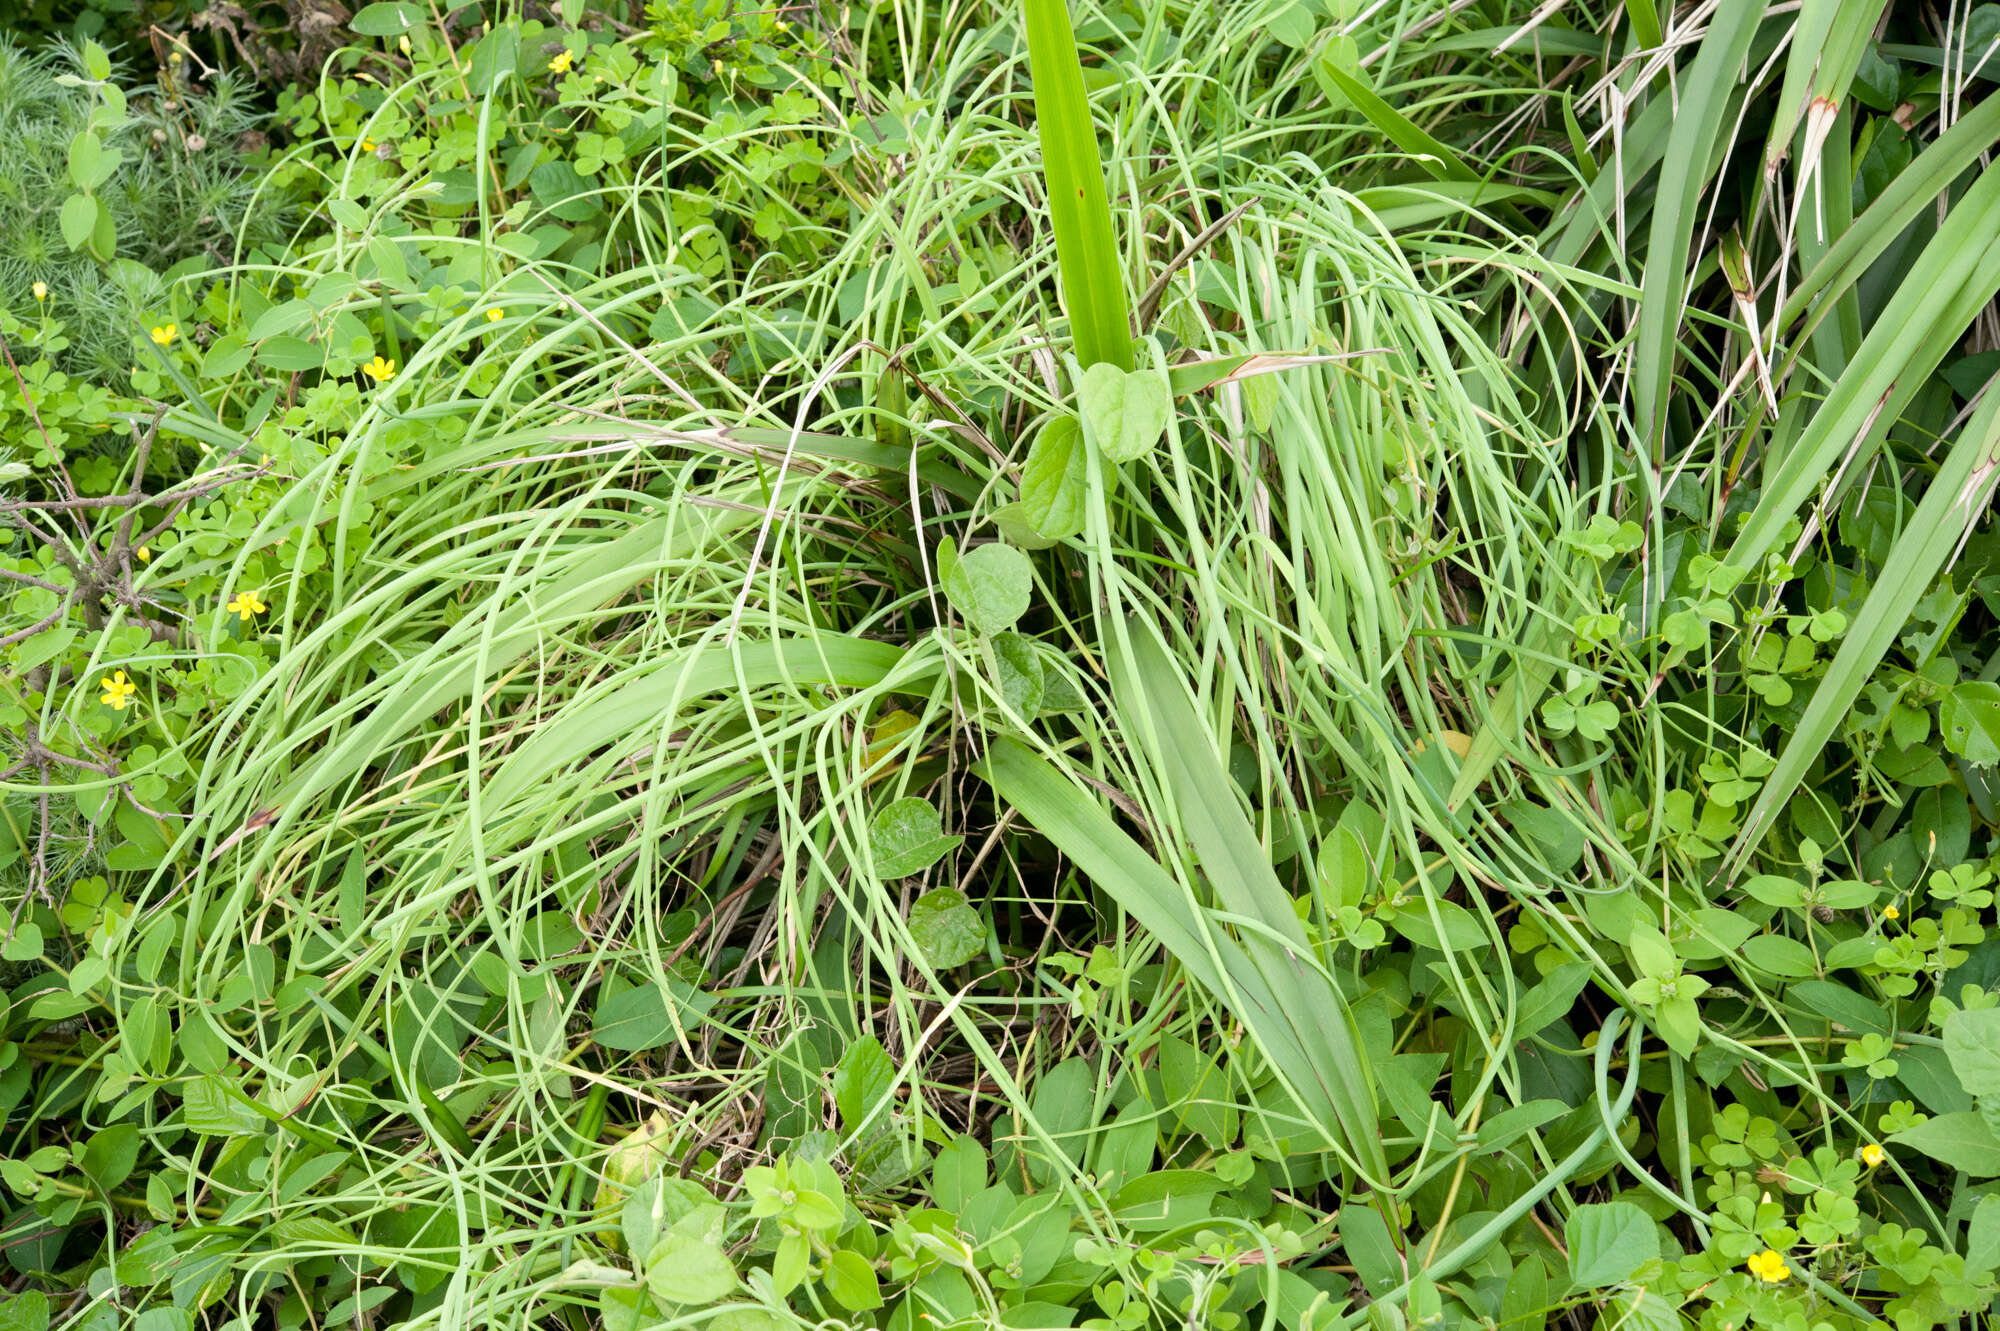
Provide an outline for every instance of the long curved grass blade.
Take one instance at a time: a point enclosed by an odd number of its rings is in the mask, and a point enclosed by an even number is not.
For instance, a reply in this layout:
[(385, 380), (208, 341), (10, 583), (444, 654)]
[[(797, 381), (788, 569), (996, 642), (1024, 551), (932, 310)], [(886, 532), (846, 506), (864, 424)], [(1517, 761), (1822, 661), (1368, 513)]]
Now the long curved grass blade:
[(1725, 874), (1735, 873), (1843, 719), (1935, 578), (1957, 550), (1971, 527), (1983, 517), (2000, 481), (2000, 392), (1991, 392), (1965, 426), (1908, 525), (1884, 562), (1883, 570), (1781, 752), (1724, 863)]
[(1718, 9), (1683, 84), (1658, 182), (1632, 365), (1632, 396), (1640, 438), (1650, 451), (1660, 448), (1665, 427), (1665, 408), (1678, 351), (1677, 337), (1690, 280), (1687, 258), (1704, 198), (1703, 185), (1718, 166), (1731, 96), (1765, 10), (1764, 0), (1737, 0)]
[(605, 744), (652, 727), (686, 700), (720, 689), (793, 681), (810, 684), (860, 688), (878, 683), (903, 660), (903, 650), (893, 645), (828, 632), (811, 636), (706, 647), (675, 660), (660, 662), (643, 674), (627, 677), (616, 687), (566, 714), (562, 727), (542, 729), (510, 756), (484, 792), (488, 803), (497, 809)]
[(1836, 382), (1798, 440), (1766, 482), (1757, 505), (1746, 520), (1728, 555), (1730, 564), (1753, 568), (1775, 542), (1781, 527), (1836, 469), (1854, 475), (1922, 384), (2000, 287), (2000, 204), (2000, 172), (1988, 172), (1957, 204), (1897, 289), (1855, 354), (1851, 368)]
[[(1792, 38), (1778, 108), (1770, 124), (1765, 151), (1766, 174), (1774, 174), (1788, 152), (1799, 123), (1811, 114), (1830, 115), (1846, 95), (1887, 0), (1803, 0)], [(1811, 172), (1811, 161), (1799, 162), (1801, 177)], [(1810, 112), (1810, 108), (1824, 103), (1825, 111)]]
[(1105, 361), (1128, 371), (1133, 367), (1129, 306), (1105, 189), (1104, 174), (1082, 76), (1082, 70), (1066, 0), (1025, 0), (1024, 7), (1036, 112), (1051, 219), (1056, 240), (1060, 283), (1078, 359), (1083, 368)]
[(2000, 98), (1985, 98), (1944, 132), (1888, 184), (1856, 221), (1833, 240), (1824, 257), (1808, 271), (1777, 314), (1774, 327), (1782, 334), (1824, 293), (1840, 294), (1850, 288), (1920, 212), (1926, 209), (2000, 139)]
[[(1372, 1082), (1365, 1059), (1358, 1059), (1358, 1080), (1345, 1079), (1355, 1068), (1326, 1062), (1325, 1033), (1313, 1031), (1302, 1010), (1284, 1006), (1292, 984), (1277, 989), (1267, 963), (1205, 916), (1179, 882), (1100, 809), (1095, 799), (1014, 739), (997, 740), (979, 769), (1000, 797), (1067, 855), (1093, 883), (1153, 935), (1196, 981), (1230, 1005), (1331, 1140), (1344, 1148), (1372, 1179), (1385, 1180), (1387, 1168), (1373, 1107)], [(1342, 1001), (1330, 984), (1324, 985), (1332, 1005)], [(1260, 939), (1269, 955), (1283, 955), (1276, 945)]]

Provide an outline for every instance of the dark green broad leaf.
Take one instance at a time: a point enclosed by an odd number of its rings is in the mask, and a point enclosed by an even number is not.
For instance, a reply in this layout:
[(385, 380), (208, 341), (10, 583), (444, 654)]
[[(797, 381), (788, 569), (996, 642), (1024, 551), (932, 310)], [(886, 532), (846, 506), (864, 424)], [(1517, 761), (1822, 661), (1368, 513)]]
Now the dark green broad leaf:
[(852, 1043), (841, 1057), (834, 1073), (833, 1091), (842, 1126), (849, 1133), (858, 1131), (862, 1124), (890, 1093), (896, 1078), (895, 1064), (875, 1037), (869, 1034)]
[(362, 7), (348, 23), (352, 31), (365, 36), (393, 38), (404, 35), (423, 25), (426, 20), (424, 8), (411, 0), (380, 0)]
[(1044, 693), (1045, 672), (1039, 652), (1031, 640), (1016, 633), (1002, 632), (992, 638), (997, 685), (1008, 707), (1025, 720), (1033, 720), (1041, 711)]
[(1947, 695), (1940, 710), (1940, 724), (1947, 747), (1975, 765), (1990, 766), (2000, 763), (2000, 684), (1982, 681), (1973, 681), (1955, 686)]
[(1975, 1110), (1943, 1114), (1891, 1135), (1891, 1143), (1914, 1149), (1976, 1178), (2000, 1177), (2000, 1142), (1979, 1112)]
[(870, 850), (878, 873), (885, 879), (902, 878), (922, 872), (962, 844), (963, 836), (942, 834), (941, 815), (935, 807), (922, 798), (910, 797), (892, 802), (877, 813), (871, 821), (869, 834)]
[(136, 1164), (140, 1145), (140, 1134), (136, 1125), (122, 1122), (100, 1130), (90, 1138), (78, 1159), (78, 1167), (103, 1192), (108, 1194), (130, 1176)]
[(1888, 1014), (1879, 1004), (1834, 981), (1807, 980), (1791, 985), (1786, 995), (1791, 1006), (1836, 1023), (1858, 1033), (1892, 1034), (1894, 1025)]
[(1976, 1097), (2000, 1095), (2000, 1009), (1961, 1010), (1951, 1014), (1944, 1023), (1943, 1044), (1952, 1069), (1966, 1091)]
[(667, 1045), (676, 1039), (678, 1031), (698, 1021), (716, 1003), (716, 995), (699, 991), (679, 980), (669, 979), (666, 983), (648, 982), (623, 988), (603, 999), (596, 1010), (593, 1040), (605, 1048), (637, 1053)]
[(1661, 1250), (1657, 1225), (1642, 1209), (1628, 1202), (1611, 1202), (1578, 1206), (1565, 1224), (1565, 1237), (1570, 1253), (1571, 1278), (1579, 1288), (1599, 1288), (1623, 1282), (1647, 1262), (1659, 1259)]
[(986, 930), (982, 917), (968, 902), (964, 893), (953, 887), (944, 887), (923, 894), (911, 906), (907, 921), (912, 935), (929, 965), (940, 970), (956, 967), (970, 961), (985, 950)]

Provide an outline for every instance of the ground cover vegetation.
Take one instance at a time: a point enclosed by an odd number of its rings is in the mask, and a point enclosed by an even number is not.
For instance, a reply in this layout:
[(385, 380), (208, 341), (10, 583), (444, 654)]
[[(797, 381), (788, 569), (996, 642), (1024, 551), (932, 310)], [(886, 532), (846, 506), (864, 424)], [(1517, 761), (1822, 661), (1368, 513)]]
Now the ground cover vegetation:
[(1999, 6), (1871, 0), (1402, 0), (437, 4), (0, 7), (0, 977), (0, 1328), (648, 1327), (1783, 1328), (1985, 1325), (2000, 1296), (2000, 541), (1986, 517), (2000, 468)]

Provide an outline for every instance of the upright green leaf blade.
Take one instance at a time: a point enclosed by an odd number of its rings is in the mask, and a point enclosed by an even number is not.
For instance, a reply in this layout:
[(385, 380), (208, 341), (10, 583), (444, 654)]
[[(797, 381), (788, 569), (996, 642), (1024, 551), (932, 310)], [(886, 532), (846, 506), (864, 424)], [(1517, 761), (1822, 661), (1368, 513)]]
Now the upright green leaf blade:
[(1084, 367), (1106, 362), (1126, 371), (1133, 367), (1129, 305), (1104, 183), (1104, 173), (1083, 82), (1081, 65), (1066, 0), (1023, 0), (1035, 104), (1052, 225), (1056, 238), (1060, 284), (1078, 359)]

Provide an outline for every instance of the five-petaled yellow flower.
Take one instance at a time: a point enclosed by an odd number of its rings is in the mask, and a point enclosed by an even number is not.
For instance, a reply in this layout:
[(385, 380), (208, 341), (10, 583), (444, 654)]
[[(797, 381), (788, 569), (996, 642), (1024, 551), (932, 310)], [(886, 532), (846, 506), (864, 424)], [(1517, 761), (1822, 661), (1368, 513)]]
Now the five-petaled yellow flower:
[(377, 146), (375, 141), (371, 138), (364, 137), (360, 141), (359, 146), (362, 152), (367, 153), (373, 153)]
[(1894, 921), (1900, 918), (1900, 911), (1898, 907), (1892, 903), (1886, 907), (1883, 912), (1884, 918), (1891, 921)]
[(47, 300), (48, 294), (48, 288), (45, 282), (36, 281), (31, 288), (36, 302), (43, 302)]
[(162, 326), (155, 326), (150, 331), (151, 340), (156, 344), (162, 346), (170, 345), (176, 338), (178, 333), (177, 324), (169, 323)]
[(1746, 1263), (1749, 1272), (1765, 1283), (1779, 1283), (1789, 1278), (1791, 1272), (1782, 1255), (1775, 1250), (1767, 1249), (1751, 1256)]
[(361, 367), (362, 372), (379, 382), (386, 381), (394, 377), (396, 370), (396, 362), (378, 355)]
[(240, 622), (247, 622), (255, 616), (266, 612), (268, 607), (255, 592), (240, 592), (228, 604), (225, 610), (239, 614)]
[(1887, 1159), (1887, 1153), (1881, 1145), (1872, 1142), (1864, 1145), (1861, 1151), (1862, 1160), (1869, 1168), (1879, 1167)]
[(114, 675), (105, 677), (101, 681), (102, 695), (101, 702), (119, 712), (125, 709), (130, 698), (137, 690), (136, 684), (129, 680), (125, 671), (119, 669)]
[(490, 322), (499, 322), (504, 316), (503, 310), (496, 308), (492, 308), (485, 311), (485, 318)]
[(573, 54), (566, 48), (549, 61), (548, 68), (552, 73), (561, 74), (569, 72), (573, 63)]

